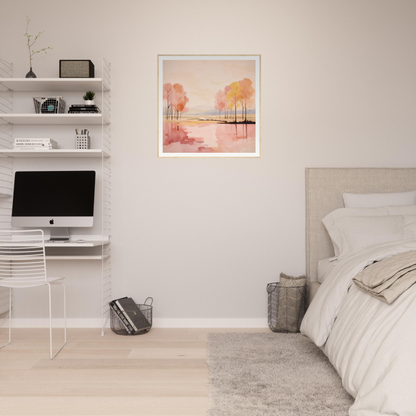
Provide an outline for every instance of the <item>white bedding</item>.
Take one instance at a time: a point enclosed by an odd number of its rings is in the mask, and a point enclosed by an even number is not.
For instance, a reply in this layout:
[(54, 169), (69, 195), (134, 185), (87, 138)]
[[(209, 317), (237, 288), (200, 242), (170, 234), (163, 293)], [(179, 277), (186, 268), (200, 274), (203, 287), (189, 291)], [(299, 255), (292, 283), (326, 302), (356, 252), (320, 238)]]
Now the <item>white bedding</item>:
[(331, 258), (327, 258), (320, 261), (319, 260), (318, 267), (318, 271), (317, 280), (319, 283), (323, 283), (323, 282), (333, 269), (336, 266), (337, 260), (336, 256)]
[(407, 240), (398, 243), (393, 242), (361, 249), (339, 260), (337, 266), (327, 277), (319, 289), (302, 322), (301, 332), (313, 340), (326, 354), (341, 376), (344, 387), (356, 400), (350, 411), (350, 415), (357, 416), (395, 415), (400, 416), (416, 416), (416, 286), (412, 287), (396, 300), (392, 305), (388, 305), (360, 291), (352, 282), (352, 278), (366, 266), (377, 260), (402, 252), (416, 249), (416, 240)]

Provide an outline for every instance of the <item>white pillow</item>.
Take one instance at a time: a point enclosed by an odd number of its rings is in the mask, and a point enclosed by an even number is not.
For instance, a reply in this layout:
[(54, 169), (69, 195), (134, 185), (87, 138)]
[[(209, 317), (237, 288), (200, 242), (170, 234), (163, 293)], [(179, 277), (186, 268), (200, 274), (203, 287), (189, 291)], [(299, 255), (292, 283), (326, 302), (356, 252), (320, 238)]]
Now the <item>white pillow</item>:
[(401, 215), (393, 215), (391, 216), (383, 216), (345, 217), (339, 220), (336, 225), (331, 231), (331, 238), (336, 244), (340, 250), (339, 257), (344, 256), (361, 248), (389, 242), (405, 240), (406, 239), (416, 238), (416, 215), (407, 216)]
[(415, 191), (395, 193), (383, 193), (365, 194), (343, 193), (344, 206), (347, 208), (380, 207), (391, 206), (416, 205), (416, 189)]
[(339, 256), (340, 250), (336, 243), (332, 238), (332, 235), (336, 232), (334, 228), (335, 228), (340, 220), (347, 217), (368, 216), (380, 216), (403, 215), (416, 215), (416, 205), (412, 205), (408, 206), (390, 206), (371, 208), (341, 208), (331, 212), (322, 221), (331, 237), (334, 248), (335, 256)]

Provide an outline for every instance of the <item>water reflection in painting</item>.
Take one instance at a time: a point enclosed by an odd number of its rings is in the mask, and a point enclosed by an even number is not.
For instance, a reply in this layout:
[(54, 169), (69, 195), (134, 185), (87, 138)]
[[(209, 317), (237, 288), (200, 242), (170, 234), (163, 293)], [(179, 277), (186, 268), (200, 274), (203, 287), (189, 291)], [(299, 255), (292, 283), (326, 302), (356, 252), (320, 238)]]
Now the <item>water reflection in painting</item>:
[(164, 152), (175, 153), (211, 153), (215, 152), (228, 153), (250, 153), (255, 151), (255, 124), (227, 124), (213, 123), (211, 122), (186, 124), (178, 123), (168, 123), (164, 122), (163, 129), (164, 138), (163, 142)]

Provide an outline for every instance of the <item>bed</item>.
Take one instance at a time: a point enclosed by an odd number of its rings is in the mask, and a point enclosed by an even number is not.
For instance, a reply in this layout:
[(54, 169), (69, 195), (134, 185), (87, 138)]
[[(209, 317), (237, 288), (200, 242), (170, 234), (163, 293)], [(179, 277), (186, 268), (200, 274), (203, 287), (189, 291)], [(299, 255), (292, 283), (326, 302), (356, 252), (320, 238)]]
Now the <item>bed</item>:
[(321, 286), (318, 280), (318, 264), (322, 259), (334, 258), (334, 246), (321, 220), (332, 212), (344, 206), (342, 194), (346, 192), (362, 194), (404, 192), (416, 190), (416, 168), (307, 168), (306, 173), (306, 268), (309, 290), (308, 295), (309, 307), (302, 324), (301, 332), (313, 340), (322, 349), (341, 376), (344, 388), (356, 399), (348, 414), (355, 416), (379, 416), (383, 415), (416, 416), (416, 285), (411, 286), (390, 306), (358, 289), (352, 282), (352, 278), (372, 263), (405, 252), (416, 250), (416, 238), (410, 238), (362, 248), (345, 256), (328, 274)]

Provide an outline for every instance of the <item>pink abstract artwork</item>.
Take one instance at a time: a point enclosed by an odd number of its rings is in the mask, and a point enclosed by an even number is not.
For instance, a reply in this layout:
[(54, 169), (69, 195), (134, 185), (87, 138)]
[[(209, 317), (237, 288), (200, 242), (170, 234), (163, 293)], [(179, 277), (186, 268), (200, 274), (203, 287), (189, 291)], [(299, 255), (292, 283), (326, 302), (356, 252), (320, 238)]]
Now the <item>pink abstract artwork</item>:
[(226, 156), (241, 157), (260, 157), (259, 118), (260, 56), (179, 56), (168, 55), (159, 57), (159, 114), (159, 157), (222, 157)]

